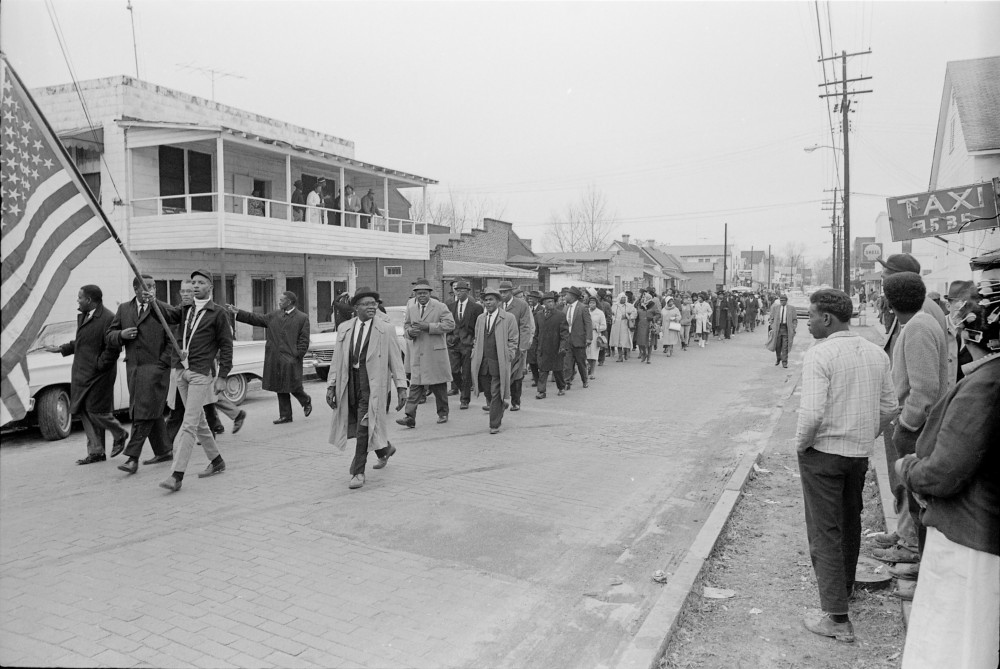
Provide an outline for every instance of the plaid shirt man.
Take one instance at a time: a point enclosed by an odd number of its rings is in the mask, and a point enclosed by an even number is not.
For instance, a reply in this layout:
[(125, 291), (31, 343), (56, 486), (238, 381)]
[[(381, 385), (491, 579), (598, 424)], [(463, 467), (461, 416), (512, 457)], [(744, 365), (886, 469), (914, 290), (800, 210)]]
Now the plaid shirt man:
[(888, 357), (883, 350), (853, 332), (841, 331), (821, 340), (805, 353), (803, 361), (801, 400), (796, 435), (797, 450), (800, 454), (810, 448), (826, 453), (848, 457), (869, 457), (875, 438), (898, 411), (898, 404), (892, 379)]

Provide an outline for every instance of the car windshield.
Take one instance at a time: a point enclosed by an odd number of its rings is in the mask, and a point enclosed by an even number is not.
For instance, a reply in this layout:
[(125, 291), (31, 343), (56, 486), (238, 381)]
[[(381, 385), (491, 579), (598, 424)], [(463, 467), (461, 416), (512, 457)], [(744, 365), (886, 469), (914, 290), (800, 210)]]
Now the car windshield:
[(71, 341), (74, 337), (76, 325), (76, 321), (64, 321), (54, 323), (46, 324), (42, 329), (29, 350), (30, 351), (38, 350), (51, 345), (61, 345)]

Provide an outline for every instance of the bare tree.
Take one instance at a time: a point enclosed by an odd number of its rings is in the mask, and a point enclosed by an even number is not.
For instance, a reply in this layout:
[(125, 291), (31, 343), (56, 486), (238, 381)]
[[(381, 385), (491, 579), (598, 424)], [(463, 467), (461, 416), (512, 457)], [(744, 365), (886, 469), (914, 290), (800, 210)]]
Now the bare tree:
[(821, 285), (832, 285), (833, 281), (833, 270), (832, 259), (828, 256), (822, 256), (815, 259), (813, 263), (814, 279), (814, 283)]
[(485, 195), (473, 196), (456, 194), (450, 190), (445, 193), (436, 195), (428, 192), (426, 198), (419, 198), (411, 205), (411, 217), (416, 220), (436, 225), (447, 225), (453, 232), (458, 233), (479, 226), (485, 218), (502, 219), (507, 205)]
[(550, 220), (550, 228), (547, 236), (551, 245), (561, 252), (580, 252), (604, 250), (607, 246), (611, 234), (617, 226), (617, 215), (611, 211), (605, 193), (592, 184), (582, 193), (577, 201), (568, 205), (563, 214), (553, 214)]
[(793, 277), (792, 281), (794, 287), (794, 275), (797, 269), (801, 270), (804, 266), (804, 256), (806, 248), (805, 243), (793, 241), (788, 241), (784, 247), (784, 254), (792, 273)]

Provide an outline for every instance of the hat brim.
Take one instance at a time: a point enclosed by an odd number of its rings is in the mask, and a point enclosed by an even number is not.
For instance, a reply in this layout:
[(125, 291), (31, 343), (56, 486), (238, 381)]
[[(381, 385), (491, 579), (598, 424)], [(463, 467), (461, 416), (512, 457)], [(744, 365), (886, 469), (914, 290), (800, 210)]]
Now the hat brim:
[(351, 299), (350, 303), (352, 306), (356, 306), (357, 302), (366, 297), (373, 297), (377, 301), (381, 300), (378, 292), (370, 291), (355, 294)]
[(419, 290), (427, 290), (433, 292), (433, 288), (430, 285), (424, 284), (413, 285), (412, 290), (416, 291)]

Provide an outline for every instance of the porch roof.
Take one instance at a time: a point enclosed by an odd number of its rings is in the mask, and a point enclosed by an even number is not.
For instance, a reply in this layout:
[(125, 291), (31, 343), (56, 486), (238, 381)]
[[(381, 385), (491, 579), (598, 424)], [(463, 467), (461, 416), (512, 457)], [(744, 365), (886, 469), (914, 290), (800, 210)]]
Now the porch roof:
[(443, 260), (443, 275), (448, 278), (457, 277), (513, 278), (520, 279), (538, 279), (538, 273), (515, 268), (502, 264), (450, 260)]
[(438, 184), (436, 180), (389, 168), (379, 166), (343, 156), (318, 150), (221, 125), (202, 125), (190, 123), (151, 121), (123, 117), (117, 121), (123, 128), (133, 128), (152, 131), (157, 131), (147, 143), (130, 139), (129, 148), (136, 148), (140, 146), (163, 144), (164, 132), (171, 142), (184, 142), (201, 140), (217, 136), (221, 134), (245, 144), (267, 145), (292, 152), (306, 158), (325, 160), (341, 166), (348, 167), (390, 178), (398, 182), (403, 182), (411, 186), (422, 186)]

